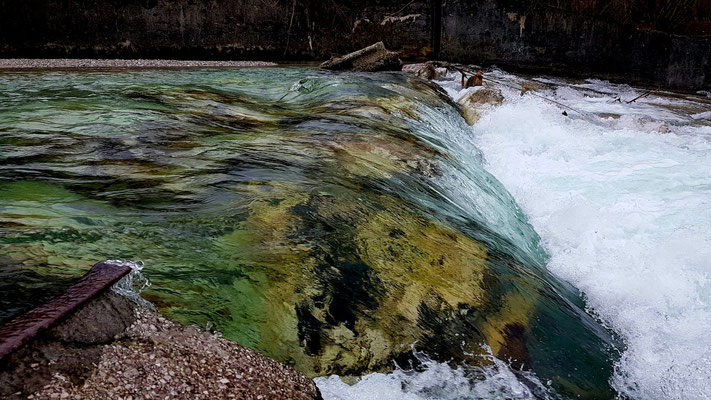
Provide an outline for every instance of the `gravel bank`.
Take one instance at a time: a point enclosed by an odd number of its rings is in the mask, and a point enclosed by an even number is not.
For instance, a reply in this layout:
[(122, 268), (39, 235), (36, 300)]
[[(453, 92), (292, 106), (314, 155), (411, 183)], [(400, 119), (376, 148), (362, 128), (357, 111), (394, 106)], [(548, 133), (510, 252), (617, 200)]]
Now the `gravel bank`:
[(247, 67), (266, 67), (275, 66), (278, 64), (272, 62), (254, 61), (206, 61), (182, 60), (139, 59), (0, 59), (0, 70), (45, 69), (103, 69), (126, 68), (224, 68)]
[(86, 305), (67, 320), (0, 363), (0, 398), (7, 399), (205, 399), (321, 399), (320, 393), (312, 380), (287, 366), (218, 336), (194, 327), (185, 327), (162, 316), (153, 310), (136, 305), (122, 296), (109, 292)]

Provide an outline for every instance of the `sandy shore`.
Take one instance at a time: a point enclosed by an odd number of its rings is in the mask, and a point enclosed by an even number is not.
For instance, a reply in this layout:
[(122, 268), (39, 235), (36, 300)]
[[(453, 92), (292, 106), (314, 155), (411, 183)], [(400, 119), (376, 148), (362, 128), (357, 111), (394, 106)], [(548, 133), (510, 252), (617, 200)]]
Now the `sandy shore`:
[(278, 64), (272, 62), (256, 61), (209, 61), (187, 60), (143, 59), (19, 59), (0, 59), (0, 70), (46, 69), (103, 69), (126, 68), (225, 68), (248, 67), (266, 67), (275, 66)]

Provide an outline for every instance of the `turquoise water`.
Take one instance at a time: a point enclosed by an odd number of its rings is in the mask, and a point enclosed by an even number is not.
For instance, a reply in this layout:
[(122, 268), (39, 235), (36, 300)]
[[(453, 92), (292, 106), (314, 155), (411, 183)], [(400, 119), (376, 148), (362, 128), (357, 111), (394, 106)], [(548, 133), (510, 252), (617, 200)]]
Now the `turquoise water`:
[(263, 352), (313, 376), (353, 375), (392, 370), (394, 362), (420, 370), (429, 366), (418, 354), (456, 366), (488, 366), (504, 360), (518, 380), (538, 397), (575, 396), (586, 398), (612, 398), (609, 382), (616, 353), (611, 335), (586, 313), (579, 292), (549, 274), (539, 238), (505, 188), (483, 168), (482, 154), (470, 144), (468, 128), (445, 93), (435, 86), (399, 73), (334, 74), (307, 68), (106, 72), (49, 72), (0, 75), (0, 205), (0, 318), (8, 319), (54, 296), (103, 258), (141, 260), (153, 286), (143, 294), (165, 314), (185, 324), (214, 324), (226, 337)]

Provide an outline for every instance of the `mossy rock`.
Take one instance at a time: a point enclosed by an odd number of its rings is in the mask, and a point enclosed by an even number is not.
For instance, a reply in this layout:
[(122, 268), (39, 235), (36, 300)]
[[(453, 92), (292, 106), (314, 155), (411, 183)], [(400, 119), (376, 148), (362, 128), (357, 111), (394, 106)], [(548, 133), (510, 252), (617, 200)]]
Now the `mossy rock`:
[[(259, 338), (253, 345), (279, 359), (289, 361), (299, 369), (315, 375), (330, 374), (356, 374), (389, 369), (393, 359), (409, 354), (413, 343), (422, 343), (426, 350), (439, 351), (443, 357), (464, 357), (472, 350), (480, 351), (481, 344), (488, 344), (497, 354), (529, 359), (524, 344), (511, 342), (523, 340), (535, 298), (523, 298), (513, 293), (489, 289), (495, 279), (487, 264), (487, 250), (483, 245), (460, 233), (445, 223), (427, 219), (408, 209), (402, 201), (388, 196), (368, 196), (358, 192), (318, 193), (290, 192), (286, 187), (267, 198), (256, 200), (250, 205), (250, 215), (240, 229), (224, 236), (219, 242), (238, 253), (241, 264), (251, 265), (250, 279), (264, 290), (251, 322), (258, 326)], [(430, 347), (436, 341), (451, 344), (456, 342), (464, 345)], [(491, 294), (500, 292), (504, 302), (497, 304)]]

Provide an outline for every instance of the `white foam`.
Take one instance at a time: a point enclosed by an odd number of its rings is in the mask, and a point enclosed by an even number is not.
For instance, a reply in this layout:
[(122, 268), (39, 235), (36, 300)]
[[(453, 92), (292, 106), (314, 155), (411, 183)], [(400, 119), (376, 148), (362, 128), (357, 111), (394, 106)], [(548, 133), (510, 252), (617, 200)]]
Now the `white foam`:
[[(694, 123), (707, 115), (687, 115), (660, 105), (674, 104), (674, 99), (651, 95), (630, 104), (614, 101), (615, 94), (629, 100), (644, 92), (600, 81), (589, 81), (584, 84), (559, 87), (538, 92), (595, 118), (591, 120), (568, 110), (569, 117), (562, 115), (563, 108), (537, 97), (502, 86), (506, 100), (504, 105), (486, 114), (472, 129), (475, 141), (487, 160), (487, 167), (513, 195), (541, 237), (545, 248), (550, 255), (549, 269), (583, 290), (589, 307), (620, 334), (627, 346), (617, 366), (612, 384), (621, 394), (640, 399), (711, 399), (711, 207), (711, 127)], [(454, 82), (441, 82), (453, 99), (463, 94)], [(513, 84), (519, 78), (496, 72), (494, 77)], [(618, 113), (618, 119), (600, 113)]]
[(144, 269), (144, 262), (140, 261), (136, 262), (128, 260), (113, 259), (104, 261), (106, 263), (130, 267), (131, 271), (123, 277), (112, 286), (112, 291), (128, 299), (141, 306), (155, 310), (155, 306), (150, 302), (142, 298), (140, 295), (143, 291), (151, 286), (150, 280), (140, 272)]
[(693, 114), (690, 116), (694, 119), (702, 119), (711, 120), (711, 111), (708, 111), (704, 112)]
[[(314, 379), (325, 400), (413, 400), (436, 399), (446, 400), (465, 399), (524, 399), (549, 398), (548, 389), (535, 378), (530, 372), (514, 371), (505, 363), (492, 356), (489, 349), (485, 348), (484, 356), (491, 365), (486, 367), (461, 367), (453, 368), (444, 363), (435, 362), (421, 354), (417, 355), (426, 370), (419, 372), (405, 371), (399, 368), (389, 374), (377, 373), (369, 374), (361, 378), (353, 385), (346, 384), (337, 375)], [(523, 376), (531, 388), (523, 384), (516, 374)]]

